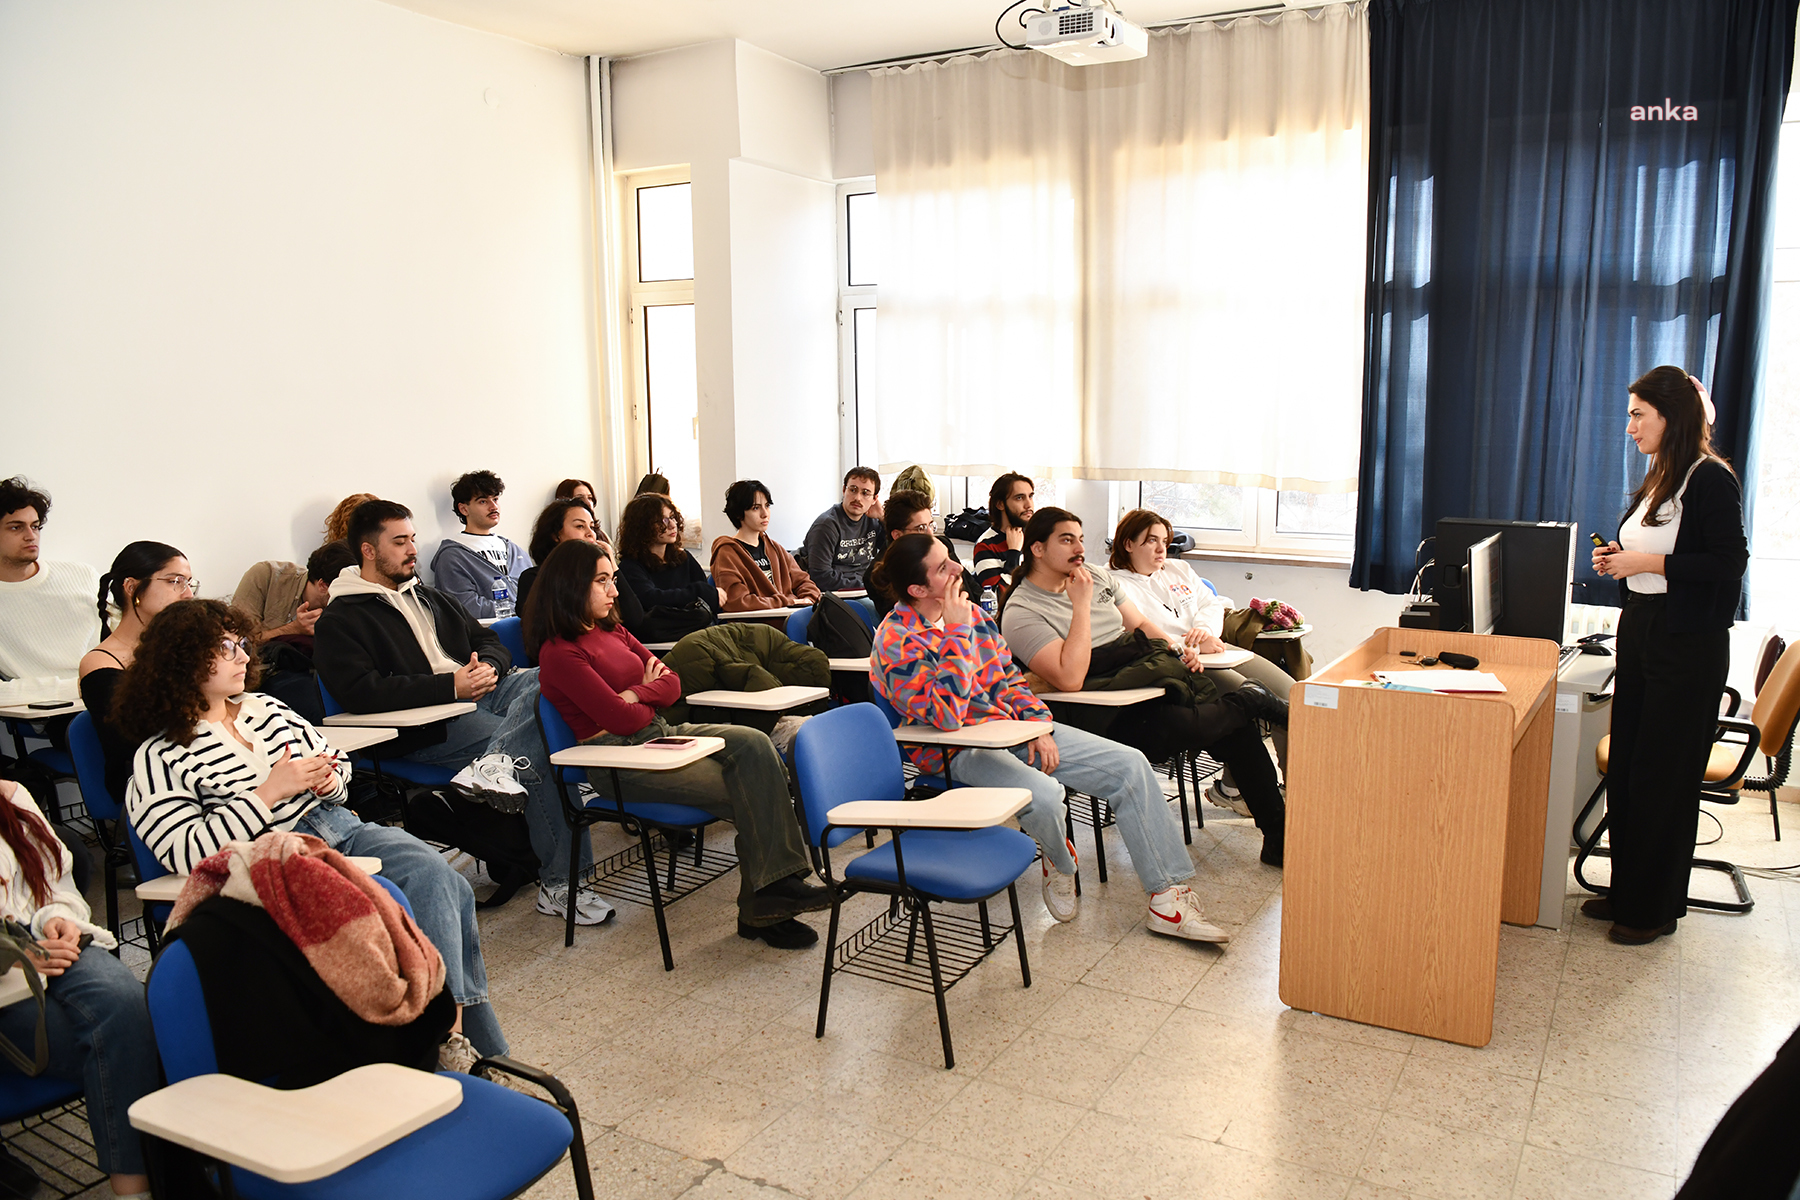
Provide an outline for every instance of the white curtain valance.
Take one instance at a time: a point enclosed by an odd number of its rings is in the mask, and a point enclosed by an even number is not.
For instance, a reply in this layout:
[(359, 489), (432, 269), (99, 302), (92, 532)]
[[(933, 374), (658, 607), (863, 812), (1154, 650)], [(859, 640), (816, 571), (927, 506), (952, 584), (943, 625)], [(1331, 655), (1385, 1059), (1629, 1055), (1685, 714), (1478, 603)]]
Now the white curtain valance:
[(862, 415), (882, 464), (923, 463), (944, 474), (991, 474), (996, 464), (1052, 477), (1178, 480), (1325, 492), (1355, 490), (1360, 432), (1367, 171), (1368, 25), (1361, 7), (1337, 6), (1306, 14), (1199, 25), (1153, 35), (1147, 59), (1077, 69), (1035, 52), (1005, 52), (873, 73), (877, 186), (887, 251), (880, 293), (877, 411)]

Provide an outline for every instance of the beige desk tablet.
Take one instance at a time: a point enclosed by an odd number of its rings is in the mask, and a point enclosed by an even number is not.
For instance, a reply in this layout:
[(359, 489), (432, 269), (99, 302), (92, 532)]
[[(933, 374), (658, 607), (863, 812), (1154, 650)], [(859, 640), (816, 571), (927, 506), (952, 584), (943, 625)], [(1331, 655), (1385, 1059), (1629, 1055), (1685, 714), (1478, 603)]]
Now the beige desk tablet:
[(1164, 690), (1158, 686), (1114, 690), (1082, 690), (1066, 692), (1049, 692), (1037, 693), (1037, 699), (1047, 702), (1060, 702), (1101, 707), (1123, 707), (1159, 698), (1164, 695)]
[(323, 724), (329, 726), (416, 727), (450, 719), (475, 711), (477, 705), (471, 701), (457, 701), (449, 703), (376, 713), (357, 713), (343, 712), (325, 717)]
[(716, 737), (692, 737), (687, 745), (676, 747), (654, 747), (643, 745), (580, 745), (554, 753), (550, 759), (554, 766), (598, 769), (662, 771), (679, 769), (719, 751), (724, 747), (723, 739)]
[(397, 729), (389, 727), (367, 726), (338, 726), (322, 730), (326, 741), (335, 749), (347, 753), (353, 753), (395, 739), (398, 735)]
[(1050, 723), (1009, 720), (995, 720), (967, 726), (954, 730), (940, 730), (926, 725), (904, 724), (894, 730), (896, 739), (903, 744), (928, 745), (962, 748), (985, 748), (1008, 749), (1024, 744), (1050, 731)]
[(828, 698), (829, 688), (813, 686), (787, 685), (758, 691), (707, 690), (683, 697), (692, 706), (741, 709), (751, 711), (782, 711)]
[(998, 825), (1010, 819), (1030, 803), (1030, 791), (1022, 788), (954, 788), (928, 799), (916, 801), (857, 801), (836, 806), (826, 814), (830, 825), (849, 827), (957, 829), (980, 829)]
[[(1549, 773), (1558, 647), (1551, 641), (1386, 628), (1297, 686), (1291, 698), (1280, 995), (1288, 1006), (1469, 1045), (1484, 1046), (1491, 1038), (1500, 922), (1530, 925), (1536, 918)], [(1371, 671), (1410, 669), (1401, 649), (1423, 656), (1446, 650), (1473, 655), (1507, 687), (1504, 694), (1430, 694), (1341, 685), (1369, 680)]]
[[(167, 874), (135, 886), (134, 893), (142, 902), (172, 903), (178, 899), (190, 876), (186, 874)], [(379, 857), (367, 856), (350, 856), (348, 861), (370, 875), (379, 874), (383, 862)]]

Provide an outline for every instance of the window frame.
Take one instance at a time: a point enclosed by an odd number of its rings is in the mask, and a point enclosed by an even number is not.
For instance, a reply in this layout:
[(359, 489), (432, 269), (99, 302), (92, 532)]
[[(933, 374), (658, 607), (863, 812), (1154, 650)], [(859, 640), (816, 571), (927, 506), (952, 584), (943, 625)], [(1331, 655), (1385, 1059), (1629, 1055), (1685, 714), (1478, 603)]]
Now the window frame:
[(694, 305), (694, 283), (693, 279), (640, 282), (639, 225), (636, 190), (692, 182), (690, 169), (684, 166), (618, 174), (616, 179), (625, 236), (621, 305), (626, 326), (622, 340), (625, 348), (625, 371), (630, 402), (628, 414), (633, 475), (639, 477), (658, 466), (652, 460), (648, 354), (645, 308), (668, 305)]
[(863, 177), (839, 183), (835, 192), (837, 253), (836, 278), (838, 295), (837, 318), (839, 338), (840, 380), (839, 395), (840, 455), (839, 476), (858, 465), (880, 466), (874, 463), (860, 464), (860, 398), (857, 387), (855, 314), (858, 309), (878, 309), (878, 285), (852, 285), (849, 280), (850, 264), (850, 231), (849, 204), (851, 196), (877, 193), (874, 177)]

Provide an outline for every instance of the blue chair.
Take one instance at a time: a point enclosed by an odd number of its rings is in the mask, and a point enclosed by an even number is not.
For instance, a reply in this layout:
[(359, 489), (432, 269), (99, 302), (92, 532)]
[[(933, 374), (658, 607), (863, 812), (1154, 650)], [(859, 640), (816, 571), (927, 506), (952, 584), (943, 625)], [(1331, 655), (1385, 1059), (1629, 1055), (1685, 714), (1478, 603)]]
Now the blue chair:
[[(0, 1064), (0, 1125), (22, 1124), (22, 1128), (6, 1140), (8, 1147), (20, 1161), (24, 1161), (55, 1194), (66, 1197), (86, 1194), (103, 1180), (85, 1121), (68, 1110), (86, 1100), (82, 1083), (45, 1075), (30, 1077), (19, 1073), (9, 1064)], [(69, 1172), (76, 1162), (86, 1166), (85, 1178), (79, 1178)]]
[(798, 609), (790, 615), (787, 620), (785, 629), (786, 635), (791, 641), (802, 644), (807, 644), (807, 633), (810, 627), (813, 611), (810, 607)]
[[(552, 761), (549, 766), (571, 833), (568, 872), (570, 891), (566, 920), (565, 946), (573, 945), (580, 844), (590, 826), (604, 822), (618, 822), (627, 834), (635, 833), (639, 838), (651, 905), (655, 917), (665, 971), (674, 970), (665, 916), (665, 904), (650, 833), (659, 830), (670, 843), (666, 890), (675, 893), (678, 850), (668, 834), (691, 834), (694, 839), (694, 865), (697, 870), (705, 872), (704, 828), (720, 818), (698, 807), (658, 802), (624, 802), (620, 769), (611, 768), (613, 800), (596, 795), (583, 804), (577, 788), (588, 780), (584, 767), (556, 767)], [(540, 695), (537, 708), (538, 727), (550, 756), (579, 745), (571, 727), (550, 701)], [(711, 852), (717, 867), (685, 892), (671, 895), (668, 904), (728, 872), (736, 862), (734, 854), (714, 848)], [(618, 897), (640, 902), (627, 892)]]
[(527, 665), (528, 659), (522, 629), (522, 619), (516, 616), (496, 620), (489, 628), (507, 650), (515, 667), (523, 667)]
[(1218, 595), (1216, 586), (1207, 578), (1201, 576), (1200, 582), (1204, 584), (1213, 595)]
[[(416, 787), (443, 787), (449, 785), (456, 772), (450, 768), (417, 763), (401, 758), (384, 759), (378, 756), (379, 746), (362, 752), (352, 759), (353, 768), (359, 767), (370, 770), (375, 775), (378, 787), (386, 786), (385, 776), (390, 775)], [(329, 717), (346, 711), (330, 693), (321, 678), (318, 683), (324, 714)]]
[[(592, 1200), (592, 1188), (577, 1106), (559, 1079), (505, 1056), (481, 1059), (473, 1070), (496, 1070), (526, 1079), (550, 1093), (556, 1103), (545, 1103), (473, 1075), (439, 1072), (462, 1087), (461, 1103), (450, 1113), (320, 1180), (286, 1184), (222, 1163), (216, 1164), (225, 1195), (267, 1200), (279, 1197), (310, 1200), (358, 1200), (378, 1196), (414, 1196), (471, 1200), (500, 1200), (520, 1194), (545, 1175), (568, 1153), (579, 1200)], [(169, 1084), (218, 1071), (209, 1014), (199, 975), (186, 943), (177, 940), (158, 956), (146, 986), (154, 1036)], [(411, 907), (392, 881), (375, 877), (410, 913)]]
[[(832, 825), (828, 814), (835, 806), (857, 800), (906, 800), (906, 785), (892, 728), (872, 704), (848, 705), (811, 718), (799, 731), (795, 744), (796, 776), (806, 837), (833, 903), (826, 946), (816, 1037), (824, 1037), (833, 971), (846, 970), (924, 989), (908, 979), (920, 926), (923, 931), (946, 1068), (955, 1066), (945, 1000), (946, 991), (1011, 933), (1016, 943), (1024, 987), (1031, 983), (1015, 882), (1037, 859), (1036, 843), (1018, 830), (1002, 827), (967, 830), (896, 828), (888, 841), (848, 862), (840, 882), (833, 874), (828, 849), (856, 831)], [(895, 904), (845, 941), (844, 962), (837, 962), (839, 925), (843, 901), (860, 891), (889, 895), (908, 913), (904, 954), (884, 943), (901, 937)], [(932, 903), (977, 904), (980, 925), (963, 918), (933, 917)], [(986, 902), (1003, 891), (1008, 895), (1012, 927), (994, 930)], [(947, 943), (938, 935), (938, 922), (950, 921), (954, 934)], [(944, 958), (958, 971), (947, 985), (944, 978)]]
[(120, 827), (125, 823), (121, 804), (106, 788), (104, 754), (91, 715), (84, 711), (76, 717), (69, 727), (68, 738), (76, 779), (90, 817), (94, 820), (102, 852), (106, 909), (106, 927), (117, 938), (121, 936), (117, 894), (117, 868), (131, 863), (130, 850), (124, 843)]
[[(125, 821), (126, 840), (141, 884), (171, 873), (149, 850), (129, 821)], [(143, 915), (147, 943), (151, 953), (155, 954), (159, 948), (161, 931), (173, 907), (171, 903), (157, 902), (145, 905)]]

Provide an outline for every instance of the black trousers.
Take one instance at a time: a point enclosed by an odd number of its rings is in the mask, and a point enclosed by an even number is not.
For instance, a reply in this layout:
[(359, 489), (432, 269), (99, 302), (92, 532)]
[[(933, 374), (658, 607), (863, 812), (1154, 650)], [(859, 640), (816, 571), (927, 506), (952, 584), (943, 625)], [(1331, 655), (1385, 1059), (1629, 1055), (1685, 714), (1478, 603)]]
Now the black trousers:
[(1729, 665), (1729, 632), (1670, 633), (1666, 628), (1665, 596), (1654, 594), (1629, 599), (1620, 620), (1607, 782), (1612, 870), (1611, 899), (1615, 922), (1634, 928), (1659, 928), (1687, 914), (1686, 898), (1696, 837), (1700, 794)]
[(1141, 751), (1154, 762), (1166, 760), (1176, 750), (1205, 751), (1229, 768), (1266, 842), (1278, 847), (1284, 845), (1285, 807), (1273, 762), (1255, 723), (1230, 706), (1217, 702), (1194, 706), (1169, 702), (1140, 704), (1122, 708), (1105, 736)]

